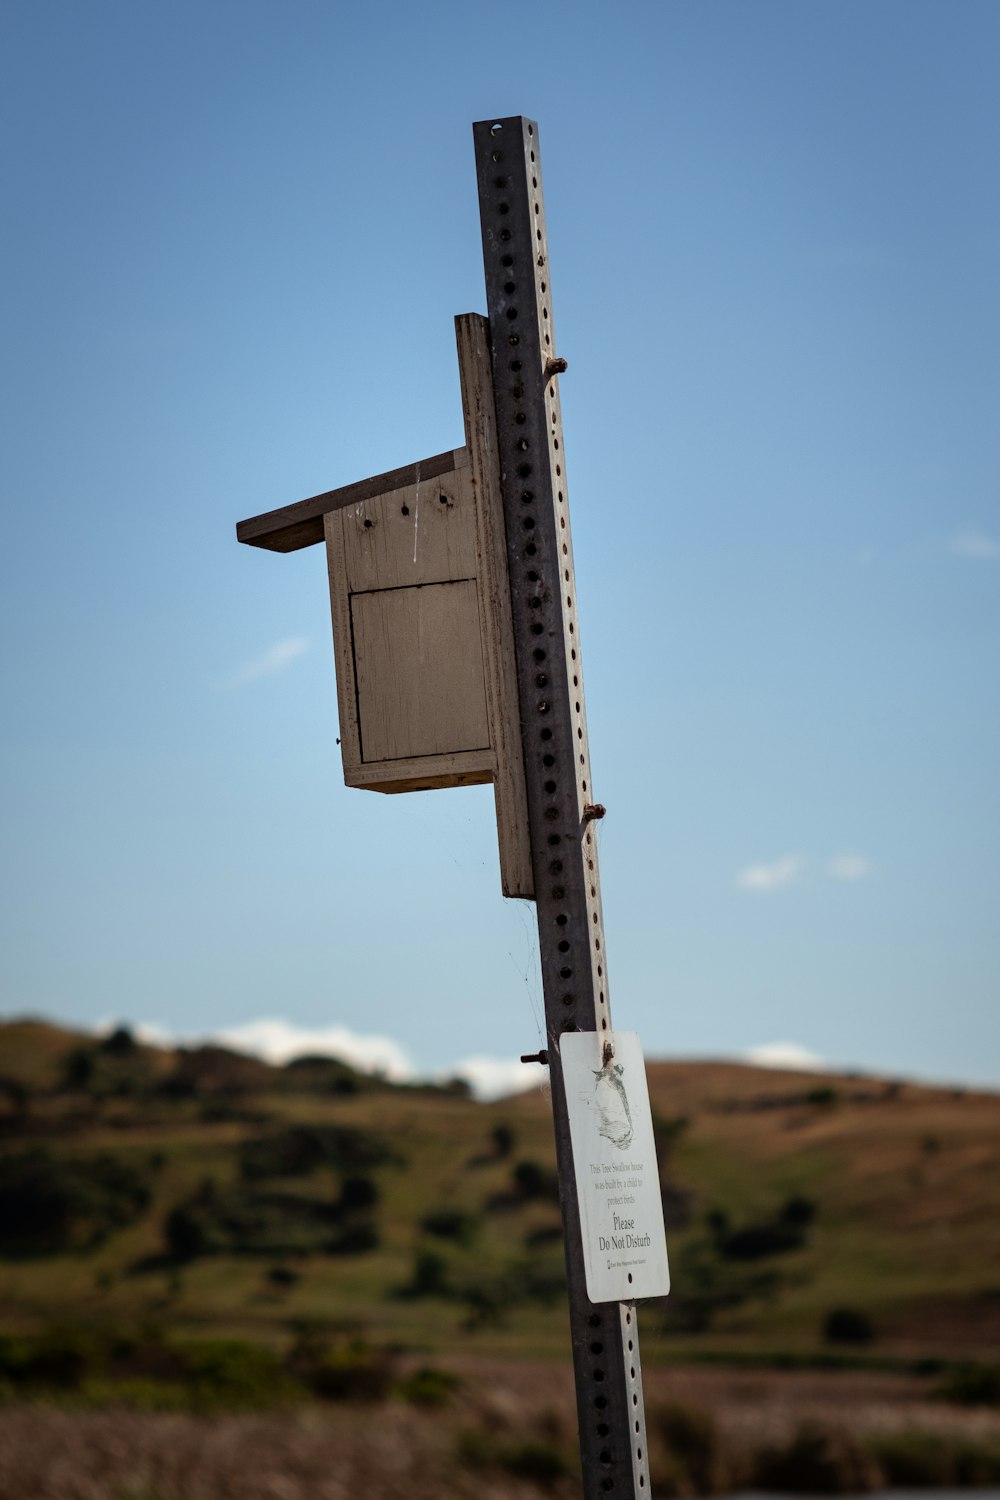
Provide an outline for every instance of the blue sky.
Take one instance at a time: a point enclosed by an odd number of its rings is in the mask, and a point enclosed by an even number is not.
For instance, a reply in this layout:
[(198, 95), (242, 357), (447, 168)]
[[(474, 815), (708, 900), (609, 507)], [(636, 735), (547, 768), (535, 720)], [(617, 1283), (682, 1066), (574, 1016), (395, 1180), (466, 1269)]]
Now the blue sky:
[(441, 4), (9, 2), (1, 11), (4, 204), (3, 891), (0, 906), (0, 1005), (90, 1025), (113, 1015), (191, 1037), (272, 1017), (271, 1040), (325, 1031), (423, 1073), (536, 1049), (542, 1026), (532, 908), (501, 899), (489, 788), (386, 798), (342, 787), (324, 556), (317, 547), (283, 558), (236, 545), (235, 520), (462, 442), (452, 315), (485, 306), (470, 122), (522, 111), (540, 122), (568, 459), (596, 795), (609, 807), (600, 842), (614, 1016), (655, 1054), (730, 1055), (787, 1040), (832, 1063), (1000, 1085), (998, 823), (1000, 587), (998, 7), (975, 0), (699, 0), (653, 4)]

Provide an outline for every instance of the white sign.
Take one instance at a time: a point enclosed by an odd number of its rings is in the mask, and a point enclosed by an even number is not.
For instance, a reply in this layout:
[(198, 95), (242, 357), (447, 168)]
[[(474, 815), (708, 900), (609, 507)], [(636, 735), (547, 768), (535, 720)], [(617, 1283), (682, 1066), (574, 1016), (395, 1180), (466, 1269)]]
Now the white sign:
[(591, 1302), (622, 1301), (665, 1295), (669, 1290), (669, 1274), (662, 1206), (646, 1077), (639, 1037), (631, 1032), (582, 1032), (563, 1034), (560, 1045), (582, 1231), (587, 1290)]

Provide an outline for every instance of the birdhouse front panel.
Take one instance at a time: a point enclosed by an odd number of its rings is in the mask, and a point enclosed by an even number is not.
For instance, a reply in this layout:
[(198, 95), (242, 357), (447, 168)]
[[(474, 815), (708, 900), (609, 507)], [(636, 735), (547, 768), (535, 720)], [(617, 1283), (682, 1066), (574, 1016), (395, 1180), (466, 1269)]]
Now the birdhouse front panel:
[(390, 761), (455, 752), (491, 750), (476, 581), (467, 580), (357, 593), (350, 598), (362, 762)]
[(345, 778), (347, 784), (390, 792), (493, 781), (496, 774), (485, 660), (477, 542), (476, 492), (466, 450), (456, 450), (457, 468), (426, 482), (419, 481), (328, 514), (325, 519)]

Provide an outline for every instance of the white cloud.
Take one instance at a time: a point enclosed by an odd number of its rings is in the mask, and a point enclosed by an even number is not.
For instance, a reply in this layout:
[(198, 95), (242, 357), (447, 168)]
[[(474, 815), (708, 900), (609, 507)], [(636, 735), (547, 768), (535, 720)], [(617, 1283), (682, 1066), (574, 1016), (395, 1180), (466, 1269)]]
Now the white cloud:
[(233, 688), (243, 686), (262, 677), (273, 675), (282, 671), (293, 661), (309, 648), (309, 640), (304, 637), (289, 637), (274, 644), (259, 656), (248, 662), (229, 679), (229, 686)]
[(819, 1056), (797, 1043), (789, 1041), (776, 1041), (752, 1046), (742, 1055), (742, 1060), (756, 1066), (770, 1068), (800, 1071), (823, 1071), (826, 1065)]
[(844, 853), (831, 859), (827, 867), (828, 873), (832, 878), (843, 881), (854, 881), (866, 877), (870, 872), (870, 863), (866, 857), (858, 854)]
[(761, 863), (747, 866), (737, 874), (737, 884), (746, 889), (762, 892), (767, 892), (793, 883), (798, 879), (801, 868), (801, 861), (796, 855), (785, 855), (770, 863)]
[(949, 544), (949, 550), (956, 555), (977, 560), (991, 560), (1000, 559), (1000, 542), (975, 528), (968, 528), (954, 535)]
[(482, 1056), (472, 1056), (458, 1063), (443, 1076), (459, 1077), (468, 1083), (475, 1097), (483, 1102), (536, 1088), (548, 1078), (547, 1070), (536, 1064), (523, 1064), (518, 1061)]
[(389, 1036), (357, 1034), (342, 1024), (321, 1028), (304, 1028), (279, 1017), (263, 1017), (213, 1033), (212, 1039), (236, 1050), (250, 1053), (279, 1066), (298, 1056), (311, 1055), (335, 1057), (365, 1072), (380, 1074), (393, 1081), (408, 1081), (414, 1077), (414, 1068), (403, 1047)]

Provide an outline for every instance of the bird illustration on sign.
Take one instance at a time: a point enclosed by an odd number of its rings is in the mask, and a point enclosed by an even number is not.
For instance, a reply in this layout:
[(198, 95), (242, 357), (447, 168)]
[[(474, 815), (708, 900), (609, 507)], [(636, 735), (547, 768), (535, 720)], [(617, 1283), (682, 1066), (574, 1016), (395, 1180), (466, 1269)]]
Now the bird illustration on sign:
[(605, 1050), (601, 1069), (594, 1071), (595, 1080), (595, 1100), (597, 1109), (599, 1134), (623, 1151), (632, 1141), (634, 1132), (631, 1111), (624, 1081), (624, 1067), (614, 1061), (614, 1055), (609, 1045)]

